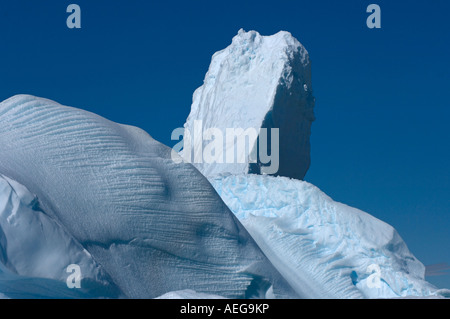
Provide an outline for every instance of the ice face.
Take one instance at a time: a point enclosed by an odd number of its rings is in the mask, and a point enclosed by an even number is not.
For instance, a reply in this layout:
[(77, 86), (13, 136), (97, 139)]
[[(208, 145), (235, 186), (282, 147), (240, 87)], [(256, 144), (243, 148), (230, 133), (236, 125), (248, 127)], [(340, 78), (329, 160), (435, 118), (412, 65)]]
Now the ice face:
[[(92, 281), (116, 288), (115, 293), (110, 295), (137, 298), (153, 298), (171, 291), (192, 289), (198, 292), (237, 298), (258, 294), (264, 296), (270, 286), (283, 297), (293, 292), (256, 245), (245, 229), (224, 204), (206, 179), (189, 164), (176, 164), (171, 160), (170, 149), (154, 140), (145, 132), (137, 128), (117, 124), (91, 113), (32, 96), (19, 95), (0, 103), (0, 169), (2, 190), (0, 200), (1, 214), (1, 263), (9, 274), (6, 287), (0, 280), (0, 293), (8, 295), (8, 287), (25, 278), (45, 279), (64, 287), (67, 273), (63, 272), (70, 263), (79, 264), (83, 277), (93, 279), (80, 282), (83, 288)], [(97, 289), (89, 291), (95, 296)]]
[[(184, 126), (191, 136), (191, 145), (185, 141), (185, 145), (189, 152), (183, 150), (181, 154), (188, 159), (207, 177), (227, 173), (237, 174), (250, 172), (259, 174), (265, 173), (303, 179), (310, 164), (310, 144), (309, 140), (313, 116), (314, 100), (311, 89), (311, 65), (307, 51), (290, 33), (282, 31), (272, 36), (262, 36), (256, 31), (245, 32), (241, 29), (227, 48), (214, 54), (203, 85), (195, 91), (190, 113)], [(223, 163), (216, 162), (211, 163), (204, 159), (211, 141), (218, 138), (217, 133), (214, 138), (202, 138), (210, 129), (219, 130), (224, 137), (229, 129), (241, 129), (242, 133), (237, 135), (236, 141), (240, 138), (248, 143), (243, 162), (231, 155), (231, 161), (226, 158), (234, 150), (234, 146), (223, 143), (219, 147)], [(264, 139), (260, 133), (263, 128), (268, 130), (268, 135), (274, 129), (279, 129), (279, 138), (272, 142), (271, 139)], [(276, 156), (269, 161), (262, 160), (261, 152), (263, 147), (269, 149), (267, 153)], [(196, 129), (196, 122), (201, 122), (201, 129)], [(246, 134), (247, 130), (253, 130), (257, 134)], [(194, 154), (204, 154), (198, 157), (194, 159)], [(253, 150), (258, 157), (251, 156)]]
[(437, 289), (424, 280), (425, 267), (412, 255), (403, 241), (393, 227), (362, 211), (334, 201), (314, 186), (306, 182), (282, 177), (254, 175), (250, 174), (212, 178), (211, 182), (224, 201), (247, 229), (270, 260), (302, 298), (384, 298), (414, 296), (431, 296), (437, 294)]

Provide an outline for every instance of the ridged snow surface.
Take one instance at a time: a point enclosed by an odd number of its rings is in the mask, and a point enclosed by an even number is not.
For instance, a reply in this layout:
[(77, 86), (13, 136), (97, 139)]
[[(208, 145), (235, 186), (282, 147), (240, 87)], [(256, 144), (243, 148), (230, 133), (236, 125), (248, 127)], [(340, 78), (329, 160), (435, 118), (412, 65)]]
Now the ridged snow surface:
[[(91, 113), (32, 96), (19, 95), (0, 103), (0, 293), (6, 296), (85, 296), (154, 298), (171, 291), (192, 289), (198, 292), (237, 298), (258, 294), (263, 297), (267, 290), (276, 295), (287, 296), (291, 290), (204, 177), (190, 164), (175, 164), (171, 158), (171, 150), (156, 141), (140, 129), (117, 124)], [(81, 290), (66, 288), (67, 268), (69, 264), (79, 264), (82, 273)], [(28, 288), (20, 282), (30, 283)]]
[[(314, 119), (314, 101), (311, 82), (311, 65), (307, 51), (290, 33), (283, 31), (271, 36), (262, 36), (256, 31), (245, 32), (241, 29), (233, 39), (230, 46), (214, 54), (203, 85), (195, 91), (190, 113), (185, 124), (185, 129), (189, 131), (191, 139), (185, 137), (183, 155), (188, 159), (206, 176), (212, 176), (224, 173), (238, 174), (251, 172), (285, 176), (301, 179), (305, 176), (310, 164), (310, 142), (311, 124)], [(270, 149), (274, 149), (270, 134), (272, 128), (279, 129), (279, 151), (279, 162), (278, 169), (270, 163), (258, 156), (257, 164), (252, 162), (257, 156), (250, 156), (252, 149), (259, 155), (258, 142), (258, 134), (261, 134), (261, 128), (265, 128), (268, 134), (267, 143), (263, 144)], [(243, 159), (236, 156), (237, 150), (232, 153), (235, 145), (226, 143), (227, 129), (242, 129), (241, 133), (236, 131), (238, 138), (247, 139), (247, 149), (240, 153)], [(212, 141), (222, 139), (224, 141), (220, 146), (208, 148)], [(206, 159), (210, 153), (214, 155), (220, 154), (223, 164), (214, 158)], [(247, 134), (249, 128), (257, 133), (255, 135)], [(231, 163), (226, 157), (234, 155)], [(212, 131), (208, 133), (210, 129), (221, 132), (216, 134)], [(186, 140), (191, 142), (189, 148)]]
[(334, 201), (314, 186), (306, 182), (287, 178), (262, 175), (240, 175), (211, 179), (212, 184), (224, 201), (240, 220), (273, 264), (287, 280), (300, 296), (307, 298), (385, 298), (411, 296), (429, 296), (438, 293), (435, 287), (424, 280), (425, 267), (410, 253), (406, 245), (393, 227), (362, 211)]

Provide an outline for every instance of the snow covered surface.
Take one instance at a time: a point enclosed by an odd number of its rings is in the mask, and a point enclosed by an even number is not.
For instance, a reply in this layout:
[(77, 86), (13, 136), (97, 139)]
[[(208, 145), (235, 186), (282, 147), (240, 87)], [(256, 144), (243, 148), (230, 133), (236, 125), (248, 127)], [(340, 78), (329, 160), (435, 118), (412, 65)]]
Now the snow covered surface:
[(216, 295), (200, 293), (197, 292), (189, 289), (185, 289), (187, 290), (176, 291), (167, 293), (161, 296), (156, 298), (157, 299), (225, 299), (224, 297)]
[(275, 295), (288, 296), (292, 291), (257, 246), (247, 232), (225, 205), (205, 178), (190, 164), (175, 164), (171, 158), (171, 150), (153, 139), (141, 129), (117, 124), (91, 113), (32, 96), (19, 95), (0, 103), (0, 227), (0, 262), (1, 267), (0, 293), (17, 297), (13, 290), (19, 286), (18, 281), (32, 279), (34, 285), (58, 284), (65, 294), (66, 267), (71, 263), (79, 264), (83, 278), (81, 285), (92, 295), (113, 297), (154, 298), (168, 292), (187, 289), (234, 298), (258, 295), (264, 296), (271, 286)]
[[(314, 101), (311, 82), (311, 65), (307, 51), (290, 33), (283, 31), (271, 36), (262, 36), (256, 31), (245, 32), (241, 29), (233, 39), (230, 46), (214, 54), (203, 85), (195, 91), (190, 113), (184, 126), (192, 135), (190, 152), (182, 151), (183, 157), (190, 153), (190, 161), (206, 176), (212, 176), (224, 173), (260, 173), (265, 171), (268, 165), (263, 165), (260, 160), (255, 164), (250, 163), (250, 151), (256, 148), (257, 136), (248, 136), (249, 147), (246, 152), (244, 163), (240, 163), (237, 155), (232, 163), (226, 160), (227, 154), (232, 151), (226, 143), (222, 143), (222, 153), (223, 163), (207, 163), (202, 159), (203, 163), (196, 163), (195, 152), (202, 154), (214, 138), (209, 140), (196, 137), (195, 121), (201, 121), (203, 134), (210, 128), (217, 129), (225, 136), (227, 129), (235, 128), (244, 130), (239, 136), (244, 136), (245, 131), (250, 128), (259, 133), (261, 128), (266, 128), (270, 134), (270, 128), (279, 128), (279, 168), (275, 175), (279, 175), (302, 179), (310, 165), (310, 139), (311, 124), (314, 119)], [(269, 149), (274, 146), (269, 144)]]
[[(316, 187), (306, 182), (287, 178), (262, 175), (233, 175), (211, 179), (212, 184), (225, 202), (239, 219), (274, 265), (302, 298), (385, 298), (415, 296), (436, 296), (446, 291), (440, 291), (424, 280), (425, 267), (411, 254), (406, 245), (393, 227), (362, 211), (334, 201)], [(379, 274), (379, 281), (375, 278)]]

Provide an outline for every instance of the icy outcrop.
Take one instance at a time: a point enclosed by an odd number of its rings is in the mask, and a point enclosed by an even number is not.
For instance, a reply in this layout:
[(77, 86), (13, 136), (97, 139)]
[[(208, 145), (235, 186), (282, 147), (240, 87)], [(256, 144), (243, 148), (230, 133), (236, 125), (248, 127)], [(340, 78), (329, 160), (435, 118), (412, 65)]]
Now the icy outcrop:
[[(310, 139), (311, 124), (314, 119), (314, 101), (311, 82), (311, 65), (307, 51), (290, 33), (283, 31), (271, 36), (262, 36), (256, 31), (245, 32), (241, 29), (227, 48), (214, 54), (203, 85), (194, 92), (191, 110), (184, 127), (191, 135), (190, 140), (185, 133), (183, 156), (196, 166), (206, 176), (212, 176), (224, 173), (238, 174), (243, 173), (267, 173), (301, 179), (305, 176), (310, 164)], [(226, 144), (227, 129), (243, 129), (236, 133), (237, 138), (247, 139), (248, 146), (242, 162), (236, 155), (233, 144)], [(271, 162), (258, 156), (257, 163), (253, 163), (262, 148), (257, 149), (258, 137), (269, 150), (261, 154), (273, 155)], [(222, 138), (224, 142), (220, 144), (220, 150), (211, 151), (208, 147), (212, 141)], [(218, 152), (224, 163), (205, 159), (209, 152), (213, 153)], [(276, 132), (270, 134), (274, 128), (279, 128), (279, 152), (275, 144), (270, 142)], [(268, 135), (266, 144), (261, 128), (266, 129)], [(255, 135), (247, 134), (249, 129), (256, 131)], [(279, 163), (275, 163), (275, 155), (278, 155)], [(252, 150), (256, 156), (251, 157)], [(208, 133), (209, 129), (216, 130)], [(228, 155), (232, 160), (227, 160)]]
[(425, 268), (409, 251), (406, 245), (393, 227), (362, 211), (334, 201), (314, 186), (306, 182), (282, 177), (254, 175), (215, 177), (211, 182), (221, 197), (246, 228), (270, 260), (301, 297), (310, 298), (385, 298), (415, 296), (425, 297), (442, 294), (433, 286), (424, 280)]
[(54, 288), (62, 294), (79, 295), (79, 291), (65, 287), (66, 266), (72, 263), (79, 264), (83, 279), (81, 285), (91, 296), (145, 298), (155, 298), (168, 292), (187, 289), (232, 298), (262, 296), (268, 291), (287, 297), (292, 291), (257, 246), (244, 228), (224, 204), (206, 179), (189, 164), (175, 164), (171, 158), (171, 150), (153, 139), (141, 129), (118, 124), (86, 111), (64, 106), (52, 101), (21, 94), (0, 103), (0, 188), (0, 253), (0, 293), (14, 297), (20, 296), (20, 282), (30, 282), (30, 295), (41, 295)]

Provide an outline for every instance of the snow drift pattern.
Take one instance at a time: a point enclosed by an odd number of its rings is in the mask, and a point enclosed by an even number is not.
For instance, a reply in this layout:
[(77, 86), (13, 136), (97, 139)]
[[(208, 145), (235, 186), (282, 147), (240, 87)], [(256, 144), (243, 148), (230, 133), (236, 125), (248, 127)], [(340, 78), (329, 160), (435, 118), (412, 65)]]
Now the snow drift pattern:
[[(21, 94), (0, 103), (0, 171), (2, 175), (0, 196), (1, 222), (0, 243), (2, 268), (18, 276), (63, 280), (65, 267), (70, 263), (80, 263), (83, 277), (91, 279), (95, 295), (98, 284), (115, 289), (108, 296), (139, 297), (152, 298), (171, 291), (187, 289), (235, 298), (265, 293), (272, 283), (275, 292), (285, 296), (290, 291), (288, 287), (239, 222), (223, 203), (207, 180), (189, 164), (176, 164), (171, 160), (170, 149), (157, 142), (139, 128), (120, 125), (88, 112), (60, 105), (52, 101)], [(31, 225), (30, 232), (26, 227), (15, 222), (19, 220)], [(0, 280), (0, 293), (5, 293)], [(26, 264), (29, 254), (34, 258)]]

